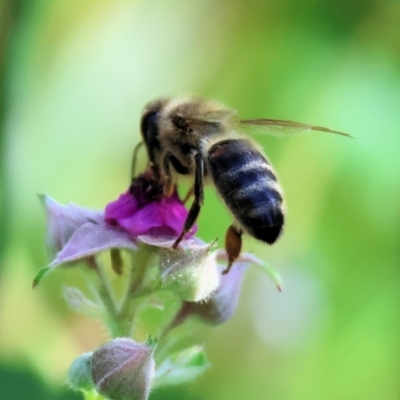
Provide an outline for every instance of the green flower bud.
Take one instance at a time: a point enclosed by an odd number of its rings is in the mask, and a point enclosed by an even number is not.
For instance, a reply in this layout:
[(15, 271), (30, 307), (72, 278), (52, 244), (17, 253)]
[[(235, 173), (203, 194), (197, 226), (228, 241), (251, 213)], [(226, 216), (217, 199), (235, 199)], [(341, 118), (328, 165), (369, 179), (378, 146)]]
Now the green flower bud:
[(233, 316), (237, 308), (243, 276), (247, 268), (248, 264), (244, 263), (236, 263), (229, 273), (222, 276), (220, 284), (215, 292), (207, 299), (201, 302), (185, 302), (182, 311), (186, 316), (195, 315), (199, 317), (205, 322), (212, 325), (216, 325), (224, 323)]
[(216, 253), (210, 251), (214, 243), (207, 245), (197, 245), (189, 249), (167, 250), (161, 253), (161, 261), (162, 279), (164, 287), (172, 290), (180, 296), (183, 300), (192, 301), (199, 301), (206, 298), (218, 287), (220, 280), (220, 274), (216, 260)]

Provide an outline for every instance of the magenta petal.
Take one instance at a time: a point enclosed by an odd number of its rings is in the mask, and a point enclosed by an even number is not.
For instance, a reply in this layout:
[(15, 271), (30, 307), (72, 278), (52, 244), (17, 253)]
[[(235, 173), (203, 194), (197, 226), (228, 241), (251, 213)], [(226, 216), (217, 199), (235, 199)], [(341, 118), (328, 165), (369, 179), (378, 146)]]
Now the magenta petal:
[[(175, 237), (179, 236), (183, 229), (188, 213), (177, 192), (173, 193), (171, 197), (162, 197), (162, 191), (161, 193), (152, 186), (153, 182), (143, 175), (143, 176), (135, 178), (129, 191), (123, 194), (115, 201), (108, 204), (105, 211), (105, 222), (111, 225), (120, 227), (134, 238), (140, 235), (148, 235), (156, 237)], [(196, 230), (194, 226), (187, 236), (193, 235)], [(131, 189), (135, 187), (136, 190)]]
[(104, 224), (99, 225), (91, 223), (86, 223), (76, 230), (68, 242), (64, 247), (57, 255), (55, 259), (50, 265), (52, 267), (62, 264), (80, 260), (81, 259), (112, 248), (120, 248), (133, 251), (137, 249), (137, 247), (132, 241), (129, 235), (117, 228)]
[(121, 219), (129, 218), (133, 214), (135, 213), (138, 207), (137, 201), (135, 199), (128, 191), (127, 193), (121, 194), (118, 199), (112, 202), (108, 203), (105, 209), (105, 219), (107, 223), (114, 223)]
[(128, 218), (119, 220), (119, 225), (127, 232), (134, 237), (145, 233), (151, 229), (157, 227), (164, 225), (162, 215), (160, 208), (160, 204), (156, 201), (145, 206), (141, 209), (136, 212)]
[[(188, 215), (188, 212), (181, 201), (175, 195), (168, 198), (163, 199), (161, 204), (163, 216), (166, 225), (173, 229), (176, 234), (179, 235), (183, 229), (184, 223)], [(189, 234), (194, 234), (198, 227), (194, 226)]]

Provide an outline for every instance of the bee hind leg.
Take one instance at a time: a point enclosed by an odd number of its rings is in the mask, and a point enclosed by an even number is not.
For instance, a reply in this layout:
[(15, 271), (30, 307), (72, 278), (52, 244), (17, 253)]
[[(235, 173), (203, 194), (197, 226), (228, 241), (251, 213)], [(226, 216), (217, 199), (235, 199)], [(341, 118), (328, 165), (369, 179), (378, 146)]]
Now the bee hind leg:
[(204, 165), (202, 157), (200, 153), (197, 153), (194, 157), (196, 168), (195, 174), (194, 191), (194, 200), (189, 211), (189, 213), (184, 224), (184, 227), (181, 233), (174, 243), (172, 247), (174, 249), (176, 249), (181, 241), (184, 237), (190, 230), (196, 221), (200, 212), (201, 206), (203, 204), (204, 200), (203, 185)]
[(234, 262), (239, 256), (241, 251), (242, 245), (242, 232), (236, 228), (232, 224), (228, 229), (226, 233), (225, 240), (225, 248), (228, 258), (228, 263), (227, 268), (223, 270), (222, 274), (227, 274), (232, 266)]

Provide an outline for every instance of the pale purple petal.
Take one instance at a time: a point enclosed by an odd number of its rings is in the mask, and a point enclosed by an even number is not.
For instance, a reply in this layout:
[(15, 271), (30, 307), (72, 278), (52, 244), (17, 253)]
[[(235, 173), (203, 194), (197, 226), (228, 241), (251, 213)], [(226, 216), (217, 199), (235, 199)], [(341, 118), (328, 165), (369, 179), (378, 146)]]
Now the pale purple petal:
[(100, 225), (91, 223), (86, 223), (76, 230), (69, 241), (57, 255), (55, 259), (50, 265), (52, 267), (62, 264), (77, 261), (81, 259), (112, 248), (119, 248), (133, 251), (137, 249), (137, 247), (132, 241), (131, 237), (126, 233), (117, 228), (104, 224), (104, 223)]
[(47, 227), (46, 242), (50, 251), (55, 253), (61, 250), (69, 240), (73, 234), (79, 227), (88, 222), (98, 223), (102, 223), (104, 214), (103, 211), (90, 209), (78, 206), (74, 204), (61, 205), (46, 195), (42, 195), (41, 199), (45, 209), (47, 221)]
[[(144, 235), (137, 236), (137, 241), (142, 243), (159, 247), (166, 248), (170, 249), (176, 240), (176, 236), (158, 235), (153, 235), (148, 234)], [(206, 244), (199, 238), (194, 236), (190, 236), (187, 238), (182, 240), (179, 244), (179, 249), (189, 249), (196, 248)]]
[[(251, 254), (247, 253), (241, 253), (237, 260), (234, 262), (241, 262), (253, 264), (258, 265), (263, 269), (275, 284), (278, 290), (282, 292), (282, 280), (278, 272), (273, 268), (267, 264), (263, 261)], [(228, 256), (225, 250), (219, 250), (217, 253), (217, 261), (228, 261)]]

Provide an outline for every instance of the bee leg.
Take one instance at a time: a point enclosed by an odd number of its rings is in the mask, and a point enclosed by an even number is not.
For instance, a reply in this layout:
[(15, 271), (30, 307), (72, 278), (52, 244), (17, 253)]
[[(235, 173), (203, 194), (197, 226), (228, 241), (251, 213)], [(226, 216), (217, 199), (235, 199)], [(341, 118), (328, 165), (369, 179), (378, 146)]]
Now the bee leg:
[(134, 177), (135, 177), (136, 173), (136, 165), (138, 154), (139, 151), (143, 144), (143, 142), (139, 142), (135, 147), (133, 154), (131, 165), (131, 182)]
[(164, 157), (163, 162), (163, 166), (164, 172), (166, 176), (166, 182), (164, 188), (164, 194), (166, 197), (170, 197), (173, 193), (174, 189), (174, 185), (173, 185), (170, 167), (170, 159), (172, 155), (170, 152), (167, 152)]
[(186, 203), (194, 193), (194, 187), (191, 187), (188, 191), (186, 195), (182, 201), (185, 205)]
[(184, 175), (189, 174), (189, 168), (185, 167), (172, 153), (168, 151), (165, 155), (163, 161), (163, 166), (164, 172), (166, 176), (166, 182), (164, 190), (164, 195), (168, 197), (172, 195), (175, 189), (175, 186), (171, 172), (171, 164), (175, 170), (180, 174)]
[(196, 169), (195, 171), (194, 194), (195, 197), (190, 209), (189, 208), (189, 213), (186, 219), (183, 230), (173, 245), (172, 248), (176, 249), (182, 239), (183, 239), (187, 232), (189, 232), (192, 227), (197, 219), (201, 208), (204, 202), (203, 181), (204, 169), (204, 165), (203, 160), (201, 154), (197, 153), (194, 157)]
[(226, 233), (225, 240), (225, 248), (228, 258), (228, 263), (227, 268), (223, 270), (222, 274), (227, 274), (232, 266), (234, 261), (239, 257), (241, 251), (242, 243), (242, 232), (240, 231), (232, 225), (228, 229)]

